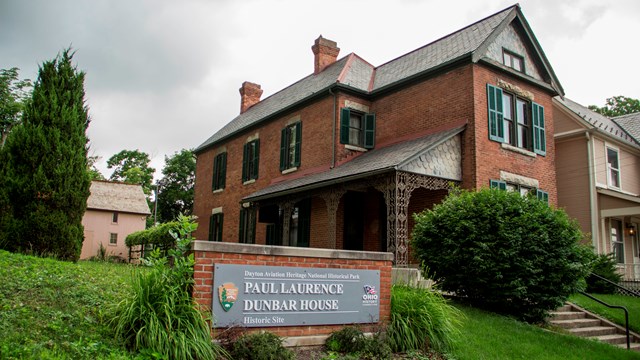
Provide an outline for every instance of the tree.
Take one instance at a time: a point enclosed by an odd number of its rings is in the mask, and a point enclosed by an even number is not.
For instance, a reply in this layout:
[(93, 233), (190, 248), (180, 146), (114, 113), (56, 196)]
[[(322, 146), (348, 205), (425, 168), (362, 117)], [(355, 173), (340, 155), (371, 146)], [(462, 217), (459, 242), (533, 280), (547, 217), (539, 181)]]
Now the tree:
[(599, 107), (595, 105), (588, 106), (589, 109), (596, 112), (608, 117), (614, 117), (633, 113), (640, 112), (640, 100), (623, 96), (614, 96), (606, 99), (606, 103), (604, 107)]
[(89, 174), (91, 180), (107, 180), (97, 168), (94, 164), (99, 160), (99, 156), (88, 156), (87, 161), (87, 170)]
[(415, 255), (432, 273), (433, 280), (438, 282), (442, 290), (451, 292), (481, 307), (532, 322), (542, 321), (547, 312), (558, 307), (572, 294), (584, 286), (584, 278), (589, 272), (594, 255), (590, 248), (579, 244), (583, 237), (578, 225), (561, 210), (554, 209), (532, 196), (523, 197), (517, 192), (484, 189), (479, 191), (458, 191), (450, 195), (440, 204), (415, 216), (416, 223), (412, 236), (412, 249)]
[(151, 192), (153, 177), (156, 169), (149, 167), (150, 159), (149, 155), (136, 149), (137, 150), (123, 150), (109, 158), (107, 162), (107, 169), (115, 168), (110, 178), (110, 180), (141, 184), (144, 192), (148, 196)]
[(165, 165), (162, 170), (163, 177), (157, 183), (159, 193), (156, 198), (158, 210), (158, 215), (162, 222), (171, 221), (177, 219), (180, 214), (186, 215), (190, 215), (192, 212), (194, 197), (194, 190), (195, 170), (196, 164), (195, 157), (192, 151), (187, 149), (183, 149), (179, 152), (176, 152), (170, 157), (165, 156)]
[(21, 125), (14, 128), (8, 136), (3, 151), (0, 173), (0, 186), (6, 189), (5, 203), (0, 220), (3, 236), (0, 240), (0, 247), (13, 251), (29, 252), (41, 255), (52, 255), (62, 259), (76, 261), (79, 257), (84, 236), (82, 222), (89, 193), (90, 180), (87, 170), (88, 141), (86, 133), (89, 123), (88, 108), (85, 103), (84, 72), (79, 72), (72, 64), (73, 53), (68, 48), (55, 58), (42, 64), (32, 95), (25, 108)]
[(25, 104), (31, 93), (30, 91), (32, 87), (31, 80), (28, 79), (18, 80), (18, 68), (14, 67), (10, 69), (0, 69), (0, 148), (4, 145), (7, 135), (15, 125), (19, 123)]

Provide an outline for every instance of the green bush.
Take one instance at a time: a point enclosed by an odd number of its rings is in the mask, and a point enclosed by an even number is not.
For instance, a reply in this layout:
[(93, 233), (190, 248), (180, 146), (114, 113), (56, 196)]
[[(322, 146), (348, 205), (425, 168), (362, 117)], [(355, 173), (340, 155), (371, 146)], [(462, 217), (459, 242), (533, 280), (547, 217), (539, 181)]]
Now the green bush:
[(294, 353), (283, 346), (283, 339), (273, 333), (267, 332), (242, 334), (234, 343), (230, 352), (231, 358), (235, 360), (287, 360), (294, 359)]
[(176, 238), (177, 247), (168, 251), (174, 266), (169, 267), (167, 258), (161, 257), (159, 250), (154, 250), (149, 260), (143, 262), (151, 267), (146, 271), (139, 271), (133, 275), (132, 293), (115, 307), (110, 323), (116, 335), (129, 349), (146, 353), (156, 353), (170, 359), (215, 359), (226, 353), (217, 344), (213, 346), (208, 321), (209, 312), (202, 312), (189, 294), (193, 285), (193, 254), (186, 256), (190, 248), (191, 234), (197, 226), (188, 217), (180, 217), (178, 231), (172, 235)]
[[(622, 277), (617, 270), (617, 262), (613, 253), (609, 254), (601, 254), (597, 256), (593, 263), (592, 273), (604, 278), (616, 284), (617, 284), (621, 281)], [(616, 287), (613, 285), (595, 276), (587, 276), (587, 287), (586, 291), (589, 293), (612, 294), (616, 292)]]
[(433, 349), (439, 351), (444, 351), (451, 348), (460, 331), (462, 317), (461, 312), (451, 305), (438, 293), (431, 290), (410, 287), (396, 284), (392, 287), (391, 296), (391, 320), (387, 332), (388, 341), (391, 348), (394, 352), (407, 352), (413, 350), (424, 350)]
[(176, 241), (171, 234), (172, 231), (176, 231), (179, 227), (180, 223), (176, 221), (171, 221), (173, 222), (164, 223), (154, 227), (129, 234), (125, 240), (125, 244), (129, 247), (140, 245), (154, 244), (161, 248), (167, 249), (175, 246)]
[(584, 288), (584, 278), (589, 273), (592, 251), (579, 243), (583, 236), (575, 221), (570, 220), (564, 211), (555, 209), (531, 196), (524, 197), (515, 192), (484, 189), (476, 192), (459, 190), (449, 195), (442, 203), (427, 211), (414, 215), (416, 222), (412, 236), (413, 254), (434, 272), (441, 288), (484, 308), (532, 322), (542, 321), (547, 312), (558, 307), (573, 293)]
[[(347, 326), (338, 331), (332, 333), (327, 339), (325, 343), (325, 347), (329, 354), (334, 354), (336, 359), (369, 359), (373, 360), (384, 359), (390, 359), (392, 355), (392, 351), (383, 334), (377, 333), (370, 337), (366, 337), (359, 328), (351, 326)], [(345, 354), (345, 356), (338, 356), (337, 353)]]

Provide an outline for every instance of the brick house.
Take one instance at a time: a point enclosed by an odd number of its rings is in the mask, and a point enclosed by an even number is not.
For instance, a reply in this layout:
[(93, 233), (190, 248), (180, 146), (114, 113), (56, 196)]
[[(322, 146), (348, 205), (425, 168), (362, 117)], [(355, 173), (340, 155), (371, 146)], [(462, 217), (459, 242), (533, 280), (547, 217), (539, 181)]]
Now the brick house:
[(583, 232), (589, 235), (594, 250), (600, 254), (613, 253), (621, 271), (626, 279), (640, 279), (640, 245), (637, 233), (640, 222), (640, 133), (640, 113), (623, 116), (611, 119), (595, 112), (569, 99), (554, 98), (553, 103), (553, 112), (556, 125), (555, 141), (557, 150), (556, 165), (558, 188), (558, 203), (570, 216), (578, 221)]
[(537, 191), (538, 195), (553, 204), (557, 202), (552, 98), (564, 92), (518, 4), (514, 5), (442, 38), (377, 67), (353, 53), (338, 59), (339, 49), (336, 42), (320, 37), (313, 44), (314, 70), (312, 74), (261, 101), (261, 86), (245, 81), (240, 89), (242, 110), (238, 116), (195, 149), (197, 159), (194, 212), (200, 218), (196, 239), (320, 248), (394, 252), (396, 265), (403, 266), (410, 262), (408, 243), (413, 224), (411, 214), (431, 207), (442, 200), (452, 186), (475, 188), (494, 186), (522, 192)]
[(94, 180), (90, 186), (90, 195), (87, 201), (87, 208), (83, 217), (82, 223), (84, 227), (84, 239), (80, 259), (86, 259), (96, 256), (101, 244), (106, 250), (108, 255), (117, 256), (127, 261), (129, 257), (129, 249), (125, 243), (126, 236), (137, 231), (144, 230), (146, 225), (146, 219), (150, 214), (149, 208), (141, 186), (137, 184), (129, 184), (117, 182)]

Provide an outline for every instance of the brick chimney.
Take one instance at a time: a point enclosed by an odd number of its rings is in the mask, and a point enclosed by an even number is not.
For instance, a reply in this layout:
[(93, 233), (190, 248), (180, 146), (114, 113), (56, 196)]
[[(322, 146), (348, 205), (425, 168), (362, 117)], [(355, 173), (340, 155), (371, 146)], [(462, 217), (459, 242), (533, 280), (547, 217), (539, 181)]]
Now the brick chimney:
[(239, 91), (241, 95), (241, 114), (247, 111), (251, 107), (257, 103), (260, 102), (260, 98), (263, 92), (260, 85), (245, 81)]
[(337, 46), (337, 42), (323, 38), (321, 34), (315, 41), (314, 45), (312, 46), (312, 50), (314, 54), (314, 74), (317, 74), (324, 70), (328, 66), (335, 62), (340, 50)]

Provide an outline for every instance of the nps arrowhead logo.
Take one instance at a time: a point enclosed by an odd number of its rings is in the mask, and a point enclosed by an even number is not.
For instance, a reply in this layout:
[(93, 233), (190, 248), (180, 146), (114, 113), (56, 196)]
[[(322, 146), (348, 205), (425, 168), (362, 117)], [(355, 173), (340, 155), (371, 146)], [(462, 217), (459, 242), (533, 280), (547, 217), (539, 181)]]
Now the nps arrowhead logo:
[(219, 301), (221, 305), (225, 312), (230, 310), (237, 299), (238, 295), (238, 288), (232, 283), (225, 283), (218, 287)]

